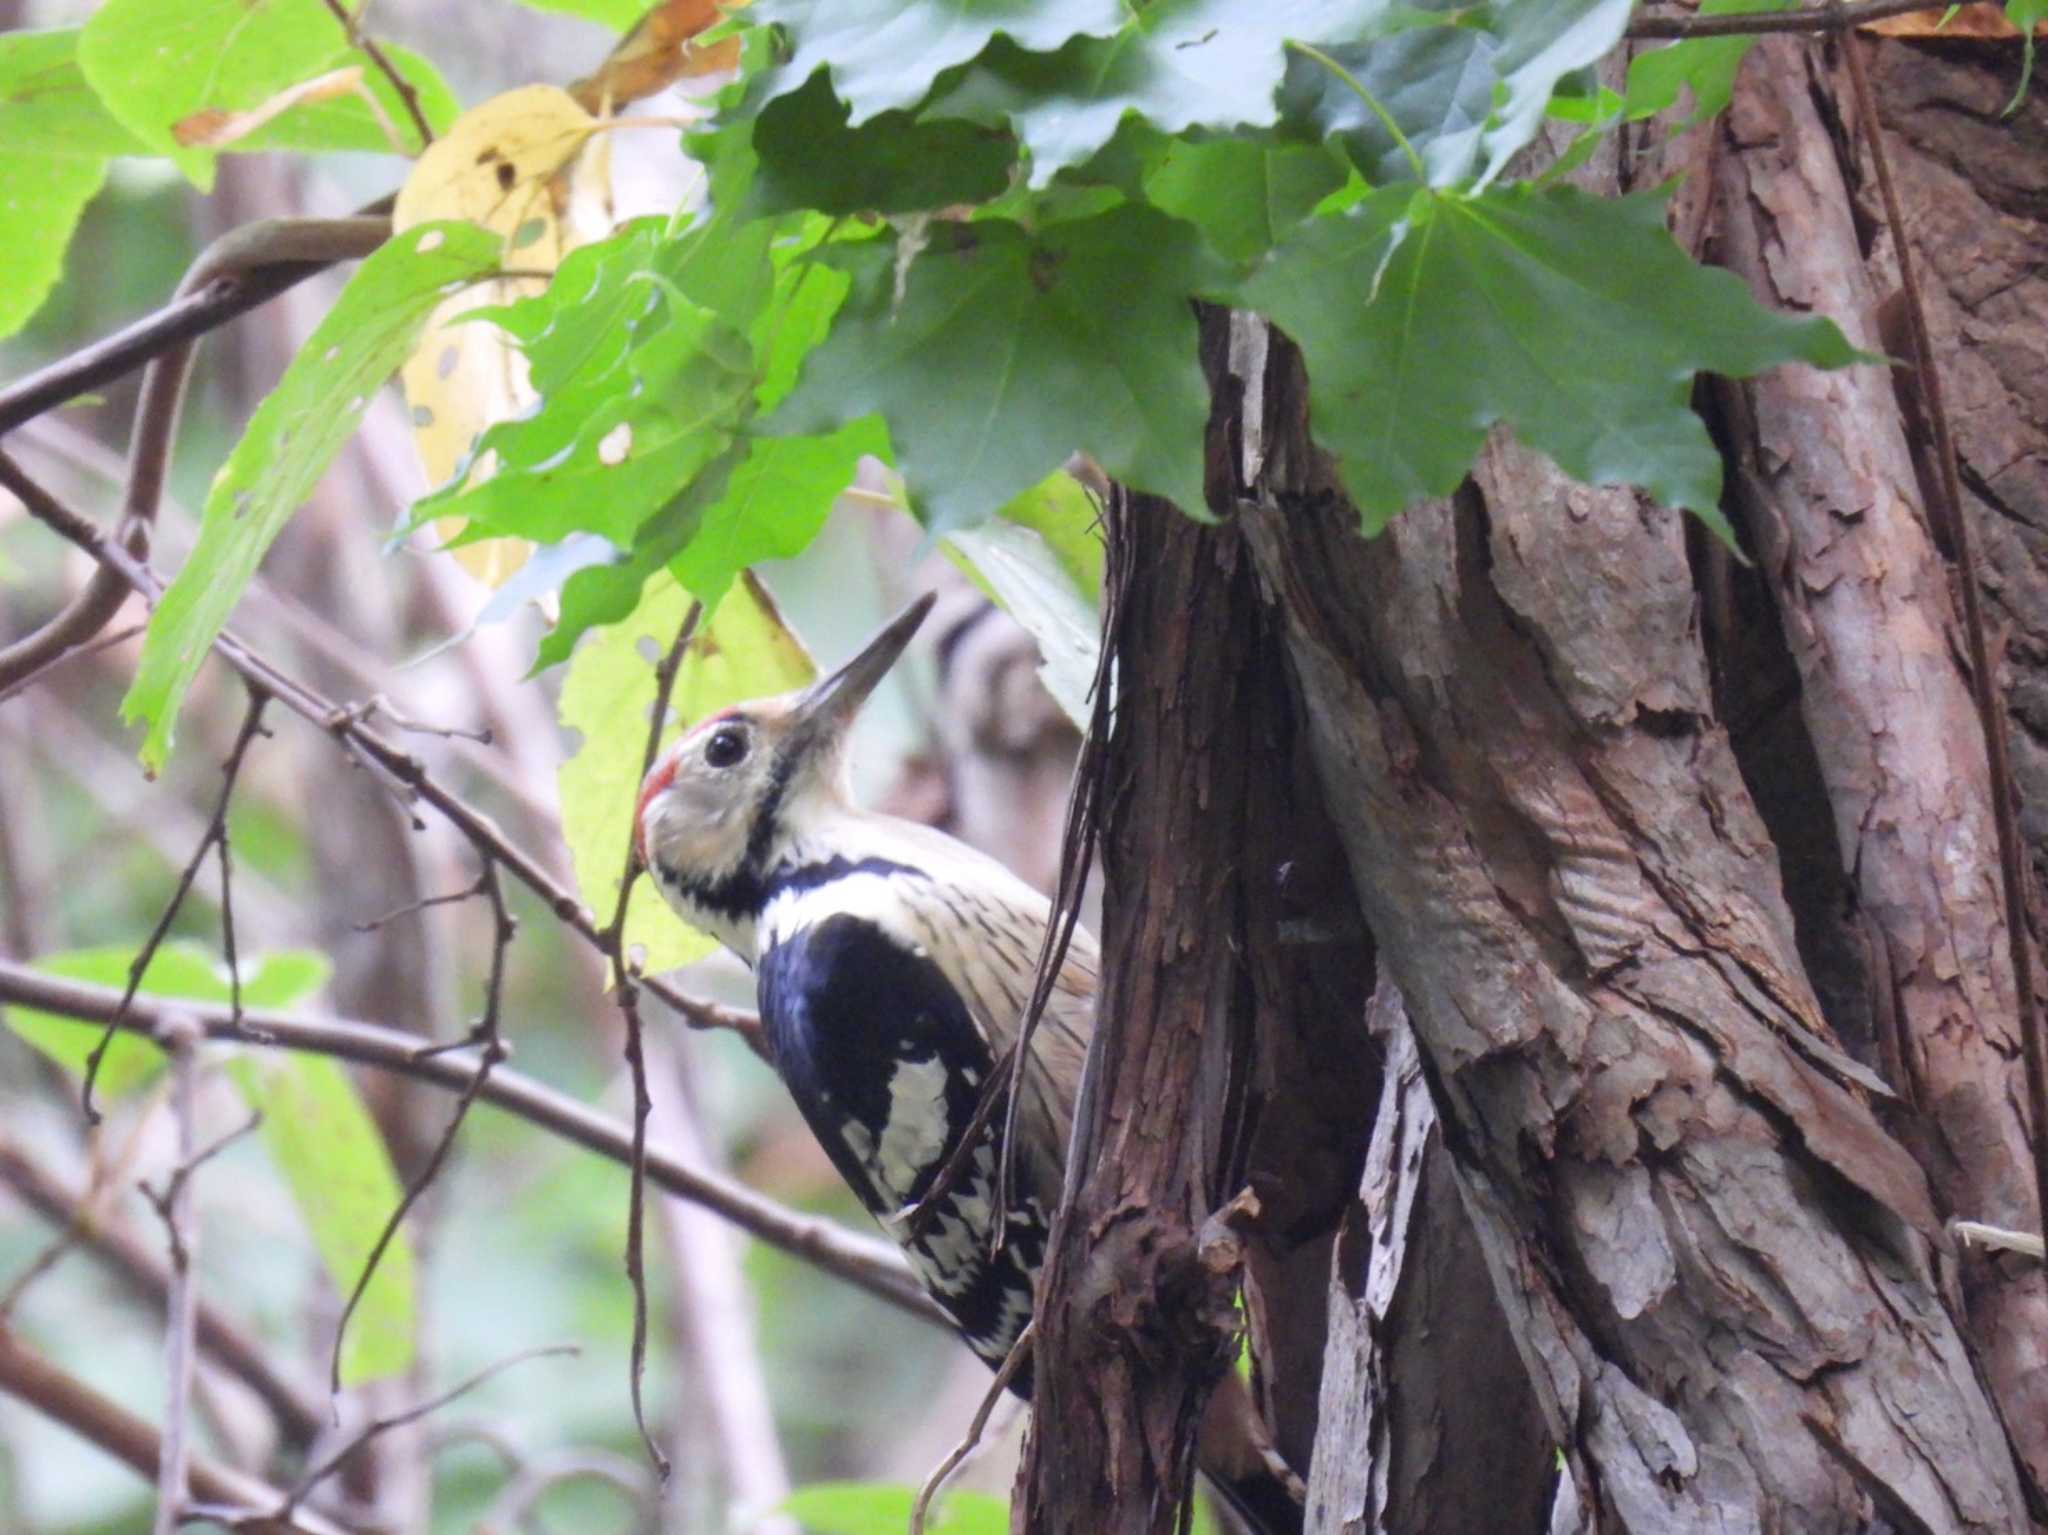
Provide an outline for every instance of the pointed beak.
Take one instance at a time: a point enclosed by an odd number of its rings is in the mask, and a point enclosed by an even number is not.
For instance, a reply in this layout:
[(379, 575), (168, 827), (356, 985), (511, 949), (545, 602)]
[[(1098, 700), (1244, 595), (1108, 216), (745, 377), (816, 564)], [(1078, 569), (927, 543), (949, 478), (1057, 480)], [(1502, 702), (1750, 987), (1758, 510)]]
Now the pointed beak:
[(898, 660), (934, 604), (936, 595), (928, 592), (916, 599), (879, 631), (853, 658), (803, 692), (795, 706), (803, 733), (817, 740), (838, 738), (845, 732), (873, 690)]

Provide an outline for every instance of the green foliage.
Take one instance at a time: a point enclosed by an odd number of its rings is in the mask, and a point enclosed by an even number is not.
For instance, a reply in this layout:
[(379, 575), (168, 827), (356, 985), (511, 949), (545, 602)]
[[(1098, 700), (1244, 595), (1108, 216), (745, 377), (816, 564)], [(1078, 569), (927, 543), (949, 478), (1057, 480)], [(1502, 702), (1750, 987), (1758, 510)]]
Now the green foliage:
[(77, 31), (16, 32), (0, 37), (0, 248), (8, 252), (8, 279), (0, 285), (0, 338), (13, 333), (36, 311), (61, 275), (65, 254), (81, 212), (102, 185), (110, 156), (143, 152), (144, 146), (108, 114), (86, 83), (76, 63)]
[[(1196, 328), (1186, 295), (1223, 275), (1189, 227), (1149, 209), (1130, 206), (1032, 233), (1004, 220), (934, 225), (921, 252), (911, 236), (838, 248), (832, 257), (853, 279), (853, 289), (830, 337), (813, 353), (797, 389), (775, 414), (774, 424), (799, 432), (819, 432), (871, 413), (883, 415), (916, 507), (937, 532), (965, 526), (1042, 480), (1078, 447), (1113, 476), (1203, 516), (1202, 455), (1209, 400), (1196, 355)], [(894, 291), (899, 262), (911, 263), (900, 304)]]
[(1505, 421), (1574, 477), (1593, 483), (1636, 483), (1670, 505), (1689, 508), (1720, 529), (1721, 460), (1686, 399), (1696, 369), (1746, 376), (1790, 357), (1837, 368), (1859, 359), (1831, 322), (1775, 316), (1760, 309), (1733, 275), (1694, 267), (1665, 231), (1661, 193), (1604, 201), (1563, 186), (1466, 198), (1397, 186), (1374, 193), (1343, 217), (1305, 223), (1238, 290), (1237, 297), (1275, 319), (1302, 347), (1309, 366), (1313, 431), (1320, 443), (1339, 457), (1347, 487), (1374, 529), (1414, 500), (1453, 491), (1495, 421)]
[[(338, 21), (320, 0), (109, 0), (87, 21), (77, 48), (85, 76), (113, 116), (153, 152), (167, 155), (200, 189), (211, 189), (215, 151), (180, 141), (178, 129), (201, 114), (246, 112), (261, 107), (293, 86), (366, 59), (350, 48)], [(362, 102), (298, 106), (236, 148), (390, 149), (382, 128)], [(397, 49), (400, 70), (421, 90), (423, 109), (437, 131), (454, 116), (454, 98), (431, 65), (417, 56)], [(400, 131), (410, 137), (410, 124), (389, 84), (367, 69), (364, 77)]]
[(883, 111), (917, 105), (940, 73), (979, 56), (999, 36), (1031, 50), (1053, 49), (1077, 35), (1110, 36), (1124, 26), (1127, 13), (1121, 0), (932, 0), (908, 6), (897, 0), (759, 0), (753, 9), (756, 20), (782, 25), (793, 41), (792, 55), (769, 79), (768, 97), (799, 89), (819, 69), (828, 69), (835, 93), (850, 106), (851, 122), (857, 126)]
[[(375, 1241), (402, 1195), (381, 1134), (344, 1068), (331, 1058), (278, 1051), (245, 1052), (228, 1063), (228, 1070), (250, 1106), (262, 1115), (261, 1138), (286, 1182), (330, 1278), (339, 1293), (347, 1295), (358, 1280)], [(393, 1235), (350, 1323), (340, 1363), (344, 1385), (384, 1378), (408, 1370), (414, 1358), (415, 1260), (404, 1230)]]
[[(1757, 40), (1753, 36), (1689, 38), (1639, 55), (1630, 64), (1623, 115), (1631, 122), (1649, 117), (1673, 108), (1689, 89), (1694, 108), (1686, 120), (1687, 125), (1718, 114), (1729, 103), (1741, 63)], [(1704, 0), (1698, 13), (1703, 16), (1759, 13), (1785, 9), (1785, 0)]]
[(394, 240), (365, 261), (254, 416), (209, 490), (198, 542), (152, 616), (139, 672), (123, 704), (124, 719), (149, 723), (141, 755), (153, 771), (168, 755), (175, 715), (204, 658), (270, 544), (357, 427), (370, 397), (409, 353), (428, 317), (450, 287), (493, 268), (499, 251), (496, 237), (471, 224), (426, 225)]
[[(488, 429), (457, 480), (415, 506), (414, 523), (450, 513), (468, 519), (461, 541), (509, 534), (550, 545), (593, 534), (612, 545), (616, 557), (565, 572), (561, 620), (542, 645), (538, 665), (561, 661), (591, 625), (617, 623), (632, 611), (648, 578), (666, 566), (693, 596), (715, 605), (742, 568), (804, 548), (865, 454), (886, 445), (878, 426), (866, 423), (789, 438), (756, 437), (751, 423), (788, 393), (806, 353), (826, 331), (848, 285), (839, 273), (798, 259), (829, 235), (831, 221), (793, 217), (744, 221), (718, 216), (675, 236), (660, 219), (643, 220), (572, 254), (544, 294), (479, 316), (503, 327), (524, 349), (544, 410)], [(479, 479), (477, 469), (488, 457), (494, 472)]]
[[(816, 1484), (795, 1490), (777, 1511), (795, 1517), (811, 1535), (901, 1535), (908, 1526), (917, 1493), (915, 1488), (899, 1485), (842, 1482)], [(928, 1535), (1005, 1535), (1011, 1526), (1006, 1502), (991, 1495), (964, 1491), (942, 1493), (925, 1526)]]

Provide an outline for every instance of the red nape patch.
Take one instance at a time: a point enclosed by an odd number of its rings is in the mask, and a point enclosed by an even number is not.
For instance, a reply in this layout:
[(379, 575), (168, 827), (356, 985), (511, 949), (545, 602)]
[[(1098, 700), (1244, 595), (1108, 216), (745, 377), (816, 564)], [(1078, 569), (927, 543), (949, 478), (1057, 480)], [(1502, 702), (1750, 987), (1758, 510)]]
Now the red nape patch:
[(652, 799), (670, 787), (673, 781), (679, 760), (679, 753), (671, 747), (656, 763), (643, 782), (635, 812), (634, 831), (635, 842), (642, 866), (651, 870), (652, 866), (650, 853), (646, 840), (645, 814)]

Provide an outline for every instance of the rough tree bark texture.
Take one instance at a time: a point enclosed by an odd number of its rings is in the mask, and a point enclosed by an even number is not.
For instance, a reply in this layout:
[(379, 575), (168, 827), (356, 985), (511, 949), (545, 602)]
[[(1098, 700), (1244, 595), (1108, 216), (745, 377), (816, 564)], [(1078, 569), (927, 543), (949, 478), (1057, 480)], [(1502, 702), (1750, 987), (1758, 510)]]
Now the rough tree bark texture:
[[(1788, 367), (1728, 392), (1737, 498), (1800, 679), (1800, 702), (1865, 941), (1867, 995), (1886, 1063), (1907, 1104), (1894, 1122), (1929, 1174), (1941, 1214), (2039, 1230), (2023, 1113), (2024, 1089), (1984, 747), (1961, 659), (1965, 649), (1892, 380), (1875, 367), (1828, 374)], [(1814, 46), (1783, 39), (1763, 42), (1749, 61), (1715, 169), (1721, 256), (1775, 306), (1830, 314), (1858, 344), (1887, 351), (1876, 317), (1884, 300), (1862, 256), (1875, 222), (1851, 197), (1862, 172), (1817, 105), (1828, 100), (1854, 124), (1853, 98)], [(1968, 1322), (2010, 1430), (2039, 1480), (2048, 1479), (2048, 1286), (2038, 1265), (1965, 1255), (1961, 1275)], [(1909, 47), (1883, 45), (1881, 55), (1911, 56)]]
[(1410, 1534), (1541, 1530), (1552, 1498), (1553, 1459), (1534, 1394), (1514, 1348), (1461, 1200), (1398, 990), (1383, 983), (1372, 1000), (1369, 1027), (1388, 1052), (1382, 1092), (1357, 1200), (1345, 1217), (1330, 1275), (1328, 1345), (1322, 1372), (1320, 1418), (1308, 1489), (1308, 1529), (1333, 1535), (1363, 1535), (1384, 1529)]
[(1257, 606), (1247, 553), (1229, 530), (1199, 526), (1156, 500), (1111, 507), (1112, 576), (1127, 560), (1138, 573), (1119, 604), (1114, 639), (1122, 675), (1105, 788), (1104, 984), (1065, 1206), (1054, 1234), (1037, 1320), (1035, 1413), (1026, 1466), (1025, 1528), (1043, 1535), (1165, 1535), (1176, 1528), (1190, 1481), (1193, 1434), (1205, 1397), (1233, 1355), (1235, 1267), (1205, 1264), (1200, 1229), (1223, 1193), (1213, 1182), (1226, 1154), (1222, 1091), (1249, 1037), (1250, 990), (1241, 957), (1244, 899), (1238, 851), (1255, 764), (1271, 756), (1270, 744), (1245, 735), (1258, 688), (1274, 685), (1276, 656), (1259, 657)]
[(1711, 709), (1682, 523), (1630, 493), (1575, 487), (1538, 457), (1497, 441), (1456, 500), (1413, 509), (1370, 544), (1307, 439), (1299, 358), (1275, 345), (1259, 380), (1271, 453), (1241, 517), (1286, 630), (1326, 788), (1385, 967), (1404, 993), (1464, 1196), (1521, 1355), (1591, 1516), (1602, 1526), (1668, 1531), (1736, 1528), (1863, 1529), (1900, 1509), (1934, 1529), (2013, 1529), (2025, 1516), (1996, 1418), (1926, 1268), (1919, 1237), (1936, 1224), (1921, 1171), (1880, 1128), (1857, 1083), (1871, 1079), (1831, 1043), (1800, 965), (1773, 851)]
[[(1147, 560), (1132, 598), (1166, 591), (1182, 611), (1146, 656), (1190, 666), (1185, 613), (1208, 614), (1197, 665), (1222, 709), (1250, 703), (1215, 634), (1236, 631), (1229, 532), (1252, 550), (1263, 604), (1281, 621), (1293, 700), (1383, 973), (1373, 1017), (1392, 1050), (1369, 1157), (1330, 1264), (1309, 1523), (1312, 1531), (1532, 1529), (1554, 1496), (1554, 1529), (2007, 1531), (2028, 1528), (2029, 1481), (2048, 1469), (2048, 1291), (2037, 1266), (1946, 1251), (1940, 1223), (1955, 1214), (2036, 1230), (1982, 736), (1970, 706), (1942, 539), (1929, 526), (1912, 391), (1876, 367), (1827, 376), (1792, 368), (1712, 396), (1730, 462), (1730, 504), (1758, 559), (1733, 569), (1677, 517), (1628, 491), (1578, 487), (1501, 435), (1463, 490), (1364, 543), (1330, 466), (1310, 447), (1300, 358), (1256, 321), (1235, 320), (1219, 396), (1230, 422), (1221, 481), (1212, 441), (1211, 506), (1238, 511), (1208, 564)], [(2048, 108), (2000, 121), (2016, 72), (1967, 51), (1884, 42), (1873, 50), (1886, 126), (1950, 393), (2015, 720), (2048, 739), (2048, 279)], [(1725, 122), (1666, 151), (1610, 161), (1610, 184), (1687, 169), (1680, 237), (1749, 277), (1768, 304), (1829, 313), (1860, 344), (1894, 352), (1896, 264), (1831, 46), (1779, 39), (1757, 49)], [(1160, 1487), (1207, 1337), (1148, 1385), (1143, 1340), (1167, 1334), (1145, 1294), (1185, 1258), (1202, 1161), (1174, 1166), (1145, 1136), (1143, 1045), (1109, 1037), (1107, 1103), (1061, 1257), (1081, 1279), (1055, 1291), (1051, 1335), (1092, 1395), (1084, 1432), (1045, 1428), (1070, 1466), (1061, 1529), (1162, 1528), (1112, 1522), (1114, 1488)], [(1217, 951), (1244, 937), (1201, 817), (1219, 783), (1193, 775), (1247, 749), (1137, 731), (1183, 808), (1123, 798), (1111, 819), (1127, 869), (1170, 846), (1153, 909), (1122, 902), (1111, 924), (1109, 1017), (1137, 1017), (1141, 1041), (1172, 1040), (1164, 998), (1225, 1018), (1242, 982)], [(1362, 1045), (1355, 986), (1327, 1037), (1279, 1069), (1274, 1087)], [(1146, 729), (1207, 714), (1167, 669), (1136, 692)], [(1201, 1083), (1200, 1054), (1181, 1024), (1169, 1099)], [(2022, 738), (2021, 778), (2048, 782), (2048, 749)], [(1268, 933), (1247, 948), (1249, 971), (1287, 947)], [(1130, 1262), (1132, 1231), (1173, 1238)], [(1354, 897), (1312, 899), (1322, 927)], [(1275, 1032), (1254, 1001), (1262, 1059)], [(1261, 722), (1250, 751), (1288, 731)]]

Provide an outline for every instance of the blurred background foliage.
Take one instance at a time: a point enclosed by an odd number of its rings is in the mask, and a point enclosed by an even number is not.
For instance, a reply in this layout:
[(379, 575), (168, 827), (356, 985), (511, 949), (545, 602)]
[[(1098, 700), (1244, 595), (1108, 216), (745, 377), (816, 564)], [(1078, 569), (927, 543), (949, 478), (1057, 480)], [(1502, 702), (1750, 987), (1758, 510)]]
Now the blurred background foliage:
[[(633, 1426), (625, 1376), (632, 1301), (621, 1264), (628, 1194), (622, 1169), (482, 1106), (408, 1226), (420, 1277), (413, 1370), (342, 1394), (343, 1421), (399, 1410), (523, 1349), (570, 1341), (581, 1353), (522, 1362), (420, 1423), (376, 1439), (340, 1482), (408, 1530), (602, 1530), (901, 1529), (912, 1486), (959, 1436), (988, 1376), (950, 1336), (658, 1197), (650, 1233), (650, 1419), (677, 1468), (657, 1495)], [(405, 718), (491, 733), (490, 744), (418, 734), (408, 746), (560, 875), (554, 773), (574, 746), (553, 720), (561, 671), (523, 681), (541, 626), (530, 610), (470, 631), (489, 596), (422, 540), (389, 541), (421, 484), (402, 407), (390, 390), (279, 543), (235, 622), (271, 655), (341, 699), (383, 695)], [(415, 830), (407, 809), (322, 734), (281, 716), (253, 749), (229, 816), (243, 963), (286, 949), (325, 956), (333, 973), (302, 1004), (452, 1040), (477, 1016), (492, 944), (483, 902), (447, 904), (367, 923), (475, 879), (465, 846), (438, 824)], [(0, 706), (0, 949), (39, 962), (86, 949), (85, 973), (115, 986), (204, 831), (244, 699), (217, 667), (203, 673), (160, 781), (145, 781), (117, 706), (136, 662), (132, 639), (78, 658)], [(975, 638), (941, 675), (927, 651), (870, 714), (859, 755), (863, 793), (971, 834), (975, 821), (1007, 827), (1005, 855), (1046, 881), (1074, 733), (1050, 702), (1014, 703), (1033, 682), (1031, 646), (940, 561), (912, 570), (920, 536), (869, 499), (845, 503), (803, 558), (761, 572), (795, 629), (822, 658), (842, 654), (907, 592), (934, 581), (955, 586), (954, 620)], [(22, 1197), (20, 1167), (89, 1198), (89, 1223), (160, 1256), (165, 1233), (137, 1188), (175, 1164), (161, 1072), (110, 1095), (105, 1123), (88, 1131), (67, 1068), (92, 1031), (77, 1036), (45, 1053), (0, 1029), (0, 1147), (15, 1175), (0, 1181), (0, 1301), (6, 1326), (89, 1384), (154, 1421), (165, 1393), (161, 1314), (119, 1272)], [(61, 283), (26, 328), (0, 346), (0, 378), (16, 378), (162, 304), (193, 255), (221, 231), (258, 216), (345, 212), (391, 189), (404, 167), (393, 155), (223, 155), (214, 194), (202, 198), (163, 160), (119, 159), (81, 219)], [(339, 1299), (271, 1146), (251, 1135), (198, 1174), (200, 1289), (320, 1408)], [(654, 1004), (656, 1141), (672, 1140), (685, 1102), (705, 1160), (792, 1207), (870, 1229), (765, 1068), (734, 1035), (691, 1035)], [(510, 952), (503, 1021), (518, 1069), (623, 1119), (629, 1108), (617, 1019), (593, 956), (520, 889), (507, 888), (521, 930)], [(494, 0), (379, 0), (375, 29), (435, 60), (462, 101), (592, 68), (637, 5), (564, 4), (551, 16)], [(161, 569), (184, 557), (211, 474), (340, 283), (323, 278), (207, 339), (187, 406), (156, 546)], [(150, 1529), (155, 1490), (81, 1439), (0, 1397), (0, 1531), (101, 1535)], [(134, 379), (11, 436), (29, 470), (102, 518), (116, 505)], [(11, 508), (0, 508), (0, 640), (32, 631), (83, 578), (83, 560)], [(197, 1400), (201, 1451), (281, 1479), (305, 1464), (245, 1387), (206, 1365)], [(448, 1094), (360, 1074), (361, 1090), (401, 1176), (416, 1169), (453, 1106)], [(671, 134), (619, 135), (615, 172), (623, 203), (665, 208), (686, 172)], [(171, 929), (202, 960), (220, 955), (218, 882), (205, 871)], [(202, 1055), (202, 1122), (212, 1136), (246, 1117), (219, 1055)], [(54, 0), (0, 0), (0, 29), (79, 25), (93, 7)], [(731, 961), (711, 960), (682, 978), (688, 989), (746, 1003), (748, 979)], [(947, 1507), (947, 1530), (1006, 1528), (1000, 1500), (963, 1493)], [(1001, 1444), (966, 1483), (1006, 1491)], [(1001, 740), (973, 724), (1001, 701)], [(759, 1489), (810, 1488), (785, 1508)]]

